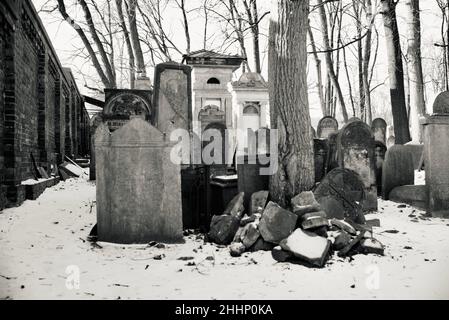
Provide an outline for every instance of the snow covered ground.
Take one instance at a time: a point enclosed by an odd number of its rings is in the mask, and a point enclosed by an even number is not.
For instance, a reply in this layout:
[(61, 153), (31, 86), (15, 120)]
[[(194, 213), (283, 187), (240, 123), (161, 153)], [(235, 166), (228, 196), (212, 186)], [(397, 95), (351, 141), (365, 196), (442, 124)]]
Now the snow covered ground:
[[(374, 228), (375, 237), (386, 246), (386, 256), (358, 255), (344, 260), (334, 256), (323, 269), (310, 269), (301, 265), (288, 263), (276, 263), (269, 252), (246, 253), (240, 258), (231, 258), (227, 249), (201, 241), (194, 235), (185, 238), (185, 244), (167, 245), (163, 248), (142, 245), (127, 246), (102, 243), (95, 247), (85, 239), (95, 222), (95, 184), (81, 179), (71, 179), (46, 190), (37, 200), (25, 202), (21, 207), (4, 210), (0, 215), (0, 299), (258, 299), (449, 299), (449, 220), (426, 218), (424, 213), (411, 207), (399, 208), (397, 203), (379, 200), (379, 212), (367, 215), (367, 219), (380, 218), (381, 228)], [(183, 257), (193, 257), (193, 260), (179, 260)], [(160, 255), (163, 259), (157, 260), (153, 258)]]

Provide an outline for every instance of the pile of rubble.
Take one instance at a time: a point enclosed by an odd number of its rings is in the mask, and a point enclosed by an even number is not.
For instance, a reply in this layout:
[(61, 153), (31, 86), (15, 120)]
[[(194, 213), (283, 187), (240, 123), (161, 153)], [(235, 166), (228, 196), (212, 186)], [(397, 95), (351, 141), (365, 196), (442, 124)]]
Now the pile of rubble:
[(252, 194), (248, 214), (244, 214), (244, 193), (240, 193), (232, 199), (222, 215), (216, 215), (212, 217), (208, 239), (218, 244), (229, 245), (230, 255), (236, 257), (247, 251), (271, 250), (273, 258), (279, 262), (292, 261), (301, 262), (306, 265), (322, 268), (333, 252), (337, 252), (340, 257), (350, 256), (359, 253), (384, 255), (384, 246), (373, 237), (372, 226), (378, 224), (378, 220), (368, 221), (363, 225), (354, 222), (347, 217), (343, 219), (330, 218), (322, 209), (311, 191), (303, 192), (293, 198), (289, 210), (283, 208), (276, 203), (268, 200), (269, 191), (260, 191)]

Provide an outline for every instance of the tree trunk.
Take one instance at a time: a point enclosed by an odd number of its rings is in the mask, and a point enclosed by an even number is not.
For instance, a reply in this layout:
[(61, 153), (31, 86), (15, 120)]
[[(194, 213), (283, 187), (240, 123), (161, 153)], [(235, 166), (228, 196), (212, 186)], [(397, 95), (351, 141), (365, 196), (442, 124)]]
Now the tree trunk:
[(144, 59), (140, 43), (138, 31), (137, 26), (136, 16), (137, 0), (129, 0), (128, 9), (128, 13), (129, 31), (135, 57), (137, 66), (137, 73), (140, 73), (141, 76), (146, 76), (146, 73)]
[(130, 39), (129, 34), (124, 18), (122, 6), (122, 0), (116, 0), (117, 11), (118, 13), (120, 24), (121, 25), (124, 36), (127, 49), (129, 58), (129, 67), (130, 85), (130, 89), (134, 89), (135, 85), (135, 64), (134, 55), (131, 42)]
[(310, 43), (312, 47), (313, 55), (315, 62), (316, 69), (317, 75), (317, 79), (318, 83), (317, 83), (320, 102), (323, 117), (328, 115), (326, 108), (325, 99), (323, 90), (323, 86), (321, 70), (321, 61), (316, 51), (317, 51), (312, 30), (309, 23), (308, 30), (308, 31)]
[(400, 42), (395, 9), (397, 3), (393, 0), (381, 0), (387, 51), (390, 88), (390, 94), (394, 127), (394, 131), (396, 140), (396, 144), (405, 144), (411, 140), (408, 121), (404, 88), (404, 76)]
[(419, 118), (425, 114), (424, 83), (423, 76), (421, 50), (421, 34), (419, 0), (407, 0), (408, 18), (408, 56), (409, 66), (410, 88), (410, 106), (411, 110), (410, 114), (411, 130), (412, 140), (418, 142), (421, 140), (421, 132), (419, 122)]
[(341, 108), (342, 114), (345, 122), (348, 122), (348, 117), (346, 107), (341, 89), (337, 77), (335, 73), (331, 56), (331, 49), (329, 43), (328, 29), (327, 24), (327, 20), (324, 6), (322, 0), (317, 0), (317, 4), (319, 8), (319, 13), (323, 38), (323, 42), (325, 53), (325, 58), (327, 67), (328, 75), (333, 87), (336, 92)]
[(372, 30), (374, 21), (372, 11), (372, 0), (366, 0), (366, 18), (368, 25), (363, 57), (363, 88), (365, 101), (366, 115), (366, 122), (371, 126), (372, 118), (371, 95), (370, 89), (369, 72), (369, 65), (371, 57), (371, 52)]
[(269, 89), (272, 129), (278, 129), (278, 169), (270, 178), (270, 192), (272, 199), (284, 207), (289, 205), (290, 199), (300, 192), (306, 190), (310, 190), (314, 183), (313, 136), (310, 129), (311, 124), (308, 101), (306, 68), (307, 70), (307, 36), (309, 1), (273, 0), (269, 31)]

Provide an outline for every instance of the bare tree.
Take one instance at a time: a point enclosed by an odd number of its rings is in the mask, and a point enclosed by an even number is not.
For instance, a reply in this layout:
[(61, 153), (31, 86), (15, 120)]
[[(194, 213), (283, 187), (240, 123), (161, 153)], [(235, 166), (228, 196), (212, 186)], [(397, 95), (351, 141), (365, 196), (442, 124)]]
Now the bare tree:
[(312, 139), (307, 90), (307, 37), (309, 1), (273, 0), (269, 31), (269, 86), (272, 128), (279, 130), (278, 153), (279, 168), (270, 179), (270, 193), (273, 200), (284, 206), (288, 205), (291, 198), (301, 191), (308, 190), (314, 185), (314, 173)]

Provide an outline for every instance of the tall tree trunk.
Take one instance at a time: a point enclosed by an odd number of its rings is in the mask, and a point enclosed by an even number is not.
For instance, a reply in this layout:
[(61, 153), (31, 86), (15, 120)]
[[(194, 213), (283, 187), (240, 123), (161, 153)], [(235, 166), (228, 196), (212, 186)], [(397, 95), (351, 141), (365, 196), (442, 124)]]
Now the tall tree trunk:
[(137, 0), (129, 0), (128, 9), (128, 13), (129, 31), (136, 61), (137, 69), (137, 73), (139, 73), (143, 76), (146, 76), (146, 73), (144, 59), (140, 43), (138, 31), (137, 26), (136, 16)]
[(410, 116), (411, 130), (412, 140), (417, 142), (421, 140), (421, 132), (419, 122), (419, 118), (425, 114), (424, 83), (423, 76), (421, 50), (421, 28), (420, 17), (419, 0), (407, 0), (408, 22), (408, 56), (409, 66), (410, 88), (410, 105), (411, 109)]
[(306, 68), (307, 70), (307, 36), (309, 1), (273, 0), (269, 31), (269, 89), (272, 129), (278, 129), (279, 138), (278, 145), (278, 169), (270, 178), (270, 193), (273, 200), (284, 206), (289, 205), (290, 199), (301, 191), (308, 190), (314, 185), (313, 136), (310, 129), (311, 124), (308, 101)]
[(403, 66), (400, 42), (396, 16), (396, 6), (397, 2), (393, 0), (381, 0), (387, 50), (390, 90), (390, 94), (396, 144), (405, 144), (411, 140), (408, 121), (404, 88), (404, 79)]
[(366, 121), (365, 99), (364, 82), (363, 56), (363, 43), (361, 38), (362, 36), (362, 26), (359, 0), (355, 0), (353, 3), (353, 8), (355, 19), (356, 26), (357, 38), (360, 39), (357, 43), (358, 78), (359, 98), (359, 102), (358, 115), (362, 121)]
[(309, 23), (308, 27), (308, 31), (310, 43), (312, 47), (313, 55), (315, 61), (315, 65), (317, 74), (317, 81), (318, 91), (320, 102), (323, 117), (328, 115), (326, 108), (325, 99), (323, 89), (322, 75), (321, 66), (321, 61), (319, 58), (316, 47), (312, 30)]
[(371, 126), (372, 118), (371, 95), (370, 89), (369, 72), (369, 65), (371, 57), (371, 50), (372, 32), (374, 20), (373, 21), (372, 4), (372, 0), (366, 0), (365, 2), (366, 14), (366, 18), (368, 25), (363, 57), (363, 87), (365, 103), (366, 113), (366, 122)]
[(116, 0), (117, 11), (118, 13), (120, 23), (124, 36), (127, 49), (129, 58), (129, 64), (130, 88), (134, 90), (135, 84), (135, 64), (134, 55), (130, 38), (128, 29), (127, 28), (124, 18), (122, 4), (122, 0)]
[(319, 9), (319, 13), (320, 19), (323, 38), (323, 42), (325, 53), (325, 58), (327, 67), (328, 75), (333, 87), (336, 92), (341, 108), (343, 118), (346, 123), (348, 121), (348, 117), (346, 107), (341, 89), (337, 77), (335, 73), (331, 56), (331, 49), (329, 43), (328, 27), (326, 15), (324, 6), (322, 0), (317, 0), (317, 4)]

